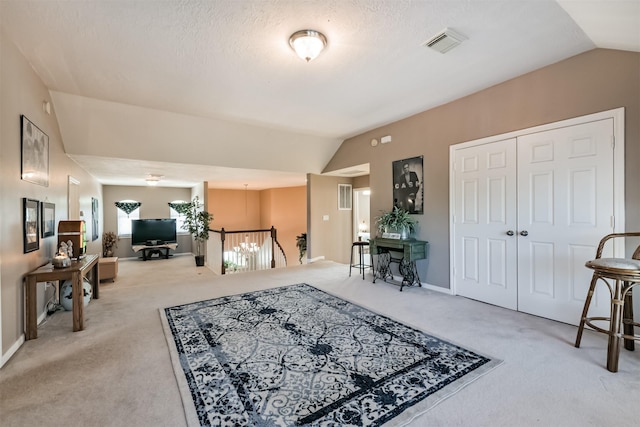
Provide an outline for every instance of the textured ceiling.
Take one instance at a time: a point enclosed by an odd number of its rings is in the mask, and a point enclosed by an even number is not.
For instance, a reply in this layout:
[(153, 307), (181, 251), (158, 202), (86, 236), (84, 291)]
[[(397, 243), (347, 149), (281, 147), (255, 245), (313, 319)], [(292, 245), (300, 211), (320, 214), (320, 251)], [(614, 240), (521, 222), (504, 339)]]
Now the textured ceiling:
[[(305, 172), (320, 173), (343, 139), (442, 104), (595, 47), (640, 50), (640, 1), (465, 0), (453, 1), (350, 0), (302, 1), (298, 0), (212, 1), (61, 1), (3, 0), (0, 5), (3, 32), (15, 43), (51, 92), (67, 153), (103, 183), (136, 184), (153, 169), (166, 168), (165, 185), (188, 185), (202, 180), (215, 181), (230, 166), (247, 178), (224, 186), (240, 188), (262, 168), (262, 178), (250, 182), (253, 188), (291, 185), (293, 173), (302, 186)], [(323, 32), (330, 41), (326, 50), (314, 61), (308, 64), (294, 56), (287, 43), (290, 34), (305, 27)], [(444, 55), (421, 46), (423, 42), (448, 26), (469, 38), (463, 44)], [(124, 119), (134, 110), (144, 118), (143, 126), (156, 128), (152, 138), (147, 138)], [(181, 126), (197, 129), (187, 141), (177, 141), (171, 129)], [(174, 167), (168, 167), (177, 144), (185, 149)], [(135, 168), (117, 166), (115, 158), (139, 162)], [(200, 156), (203, 145), (223, 155)], [(273, 183), (266, 178), (271, 170), (283, 173)], [(114, 141), (108, 155), (104, 151), (104, 141)], [(80, 123), (91, 123), (94, 128), (74, 129)], [(147, 148), (144, 153), (134, 150), (134, 142)], [(293, 154), (292, 162), (278, 160)], [(296, 155), (302, 145), (306, 156)]]

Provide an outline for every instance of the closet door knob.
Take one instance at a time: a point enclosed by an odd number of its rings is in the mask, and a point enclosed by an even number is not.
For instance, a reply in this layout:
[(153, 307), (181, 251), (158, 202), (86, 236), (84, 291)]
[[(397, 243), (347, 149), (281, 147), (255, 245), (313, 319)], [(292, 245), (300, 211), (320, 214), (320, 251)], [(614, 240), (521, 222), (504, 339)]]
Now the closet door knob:
[(513, 236), (514, 235), (514, 231), (510, 230), (505, 233), (509, 236)]
[(526, 236), (524, 237), (528, 236), (528, 231), (524, 230), (520, 232), (521, 237), (522, 236)]

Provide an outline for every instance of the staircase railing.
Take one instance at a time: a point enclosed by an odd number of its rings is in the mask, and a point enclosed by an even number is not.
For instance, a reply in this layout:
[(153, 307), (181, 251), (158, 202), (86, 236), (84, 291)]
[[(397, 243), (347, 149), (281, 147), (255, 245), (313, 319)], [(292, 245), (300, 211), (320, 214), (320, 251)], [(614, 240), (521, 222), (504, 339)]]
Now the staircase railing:
[(210, 269), (219, 274), (229, 274), (283, 267), (287, 265), (286, 256), (282, 247), (277, 240), (277, 230), (272, 226), (270, 229), (228, 231), (223, 228), (216, 230), (210, 229), (210, 236), (207, 246), (208, 262)]

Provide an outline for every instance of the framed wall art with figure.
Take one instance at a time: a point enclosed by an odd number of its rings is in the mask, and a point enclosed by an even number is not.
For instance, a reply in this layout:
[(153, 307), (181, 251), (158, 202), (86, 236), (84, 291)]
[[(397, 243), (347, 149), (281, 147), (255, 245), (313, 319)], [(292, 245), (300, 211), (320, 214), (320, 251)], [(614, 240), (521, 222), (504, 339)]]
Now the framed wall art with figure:
[(393, 193), (394, 207), (401, 208), (413, 214), (424, 214), (423, 191), (423, 155), (411, 158), (395, 161), (392, 163), (393, 169)]

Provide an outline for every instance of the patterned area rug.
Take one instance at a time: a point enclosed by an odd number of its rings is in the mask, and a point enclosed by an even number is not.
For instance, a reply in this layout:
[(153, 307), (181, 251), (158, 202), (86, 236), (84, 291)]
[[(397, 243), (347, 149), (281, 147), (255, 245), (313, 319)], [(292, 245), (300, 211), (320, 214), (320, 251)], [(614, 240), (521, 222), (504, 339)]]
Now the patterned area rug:
[(166, 308), (161, 313), (185, 408), (188, 424), (193, 426), (377, 426), (385, 424), (402, 425), (494, 367), (500, 362), (445, 341), (304, 284), (298, 284)]

